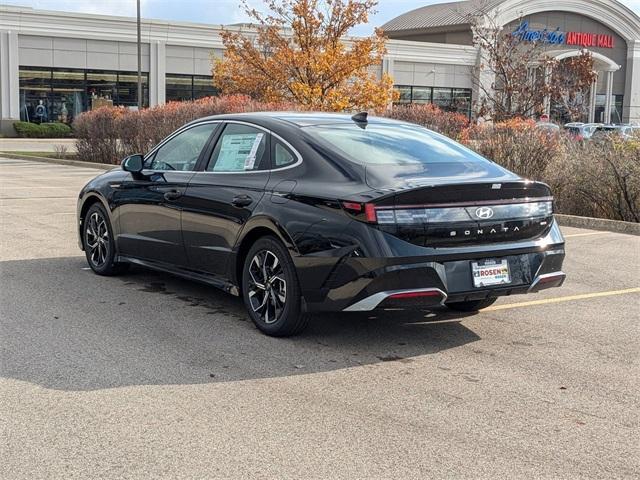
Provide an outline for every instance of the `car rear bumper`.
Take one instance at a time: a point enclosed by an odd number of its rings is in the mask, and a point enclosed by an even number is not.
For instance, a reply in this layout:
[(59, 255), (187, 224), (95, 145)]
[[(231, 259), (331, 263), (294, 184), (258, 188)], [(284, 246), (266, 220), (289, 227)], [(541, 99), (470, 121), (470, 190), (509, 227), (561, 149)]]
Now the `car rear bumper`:
[[(533, 242), (520, 242), (516, 244), (494, 244), (481, 249), (458, 249), (457, 253), (451, 249), (422, 257), (401, 257), (371, 258), (343, 257), (335, 264), (320, 287), (307, 290), (302, 289), (307, 311), (368, 311), (377, 308), (403, 308), (435, 306), (451, 302), (469, 301), (508, 295), (531, 293), (549, 288), (561, 286), (566, 276), (562, 271), (562, 264), (565, 256), (564, 240), (555, 224), (546, 237)], [(474, 287), (470, 262), (484, 259), (508, 260), (512, 282), (505, 285), (478, 288)]]

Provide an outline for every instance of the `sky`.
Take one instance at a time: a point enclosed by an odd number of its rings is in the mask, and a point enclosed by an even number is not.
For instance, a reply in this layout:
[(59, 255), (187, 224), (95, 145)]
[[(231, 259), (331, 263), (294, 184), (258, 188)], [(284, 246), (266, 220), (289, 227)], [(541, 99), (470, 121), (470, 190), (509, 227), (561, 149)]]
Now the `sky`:
[[(244, 22), (250, 20), (239, 6), (240, 0), (141, 0), (142, 17), (146, 18), (216, 24), (226, 24)], [(0, 0), (0, 6), (5, 4), (28, 6), (39, 9), (130, 16), (136, 16), (136, 0)], [(352, 35), (367, 35), (371, 33), (374, 27), (379, 26), (391, 19), (410, 10), (431, 4), (440, 3), (452, 0), (379, 0), (376, 14), (371, 16), (368, 24), (359, 26), (352, 31)], [(640, 0), (619, 0), (635, 12), (640, 15)], [(249, 5), (260, 10), (263, 0), (249, 0)]]

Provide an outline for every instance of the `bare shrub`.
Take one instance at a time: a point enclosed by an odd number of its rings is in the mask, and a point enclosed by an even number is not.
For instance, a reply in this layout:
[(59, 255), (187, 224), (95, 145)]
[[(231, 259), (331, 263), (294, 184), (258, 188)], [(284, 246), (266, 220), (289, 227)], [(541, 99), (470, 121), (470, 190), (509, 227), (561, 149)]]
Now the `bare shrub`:
[(499, 123), (471, 126), (461, 134), (461, 140), (471, 148), (486, 157), (524, 177), (545, 182), (551, 186), (556, 204), (556, 212), (568, 214), (636, 222), (640, 222), (640, 139), (625, 140), (619, 136), (612, 135), (597, 141), (578, 141), (568, 136), (535, 128), (534, 121), (514, 119)]
[(258, 102), (245, 95), (230, 95), (217, 97), (208, 97), (190, 102), (174, 102), (138, 111), (133, 111), (118, 107), (105, 107), (81, 114), (74, 122), (79, 157), (84, 160), (105, 163), (119, 163), (123, 157), (136, 153), (145, 153), (169, 134), (190, 121), (207, 116), (226, 113), (236, 113), (273, 110), (296, 110), (300, 108), (288, 103)]
[(454, 139), (458, 139), (461, 133), (469, 124), (468, 118), (464, 115), (457, 113), (444, 111), (432, 104), (411, 104), (409, 105), (396, 105), (386, 111), (383, 115), (386, 117), (418, 124)]
[(512, 119), (504, 122), (493, 124), (488, 123), (471, 126), (461, 134), (461, 141), (485, 157), (526, 178), (537, 180), (544, 179), (547, 166), (554, 155), (558, 155), (560, 151), (560, 135), (545, 130), (537, 129), (533, 120)]
[(67, 157), (68, 151), (68, 147), (65, 145), (59, 144), (57, 144), (53, 146), (55, 157), (61, 159), (66, 159)]
[(567, 138), (562, 141), (563, 154), (556, 156), (548, 167), (545, 176), (553, 190), (558, 210), (563, 213), (625, 221), (640, 222), (640, 140), (625, 140), (616, 136), (609, 136), (596, 141), (580, 142)]
[(102, 163), (116, 163), (125, 156), (119, 140), (120, 132), (119, 121), (123, 116), (133, 114), (124, 108), (116, 107), (104, 107), (81, 114), (74, 121), (73, 125), (77, 140), (76, 145), (78, 156), (81, 160)]

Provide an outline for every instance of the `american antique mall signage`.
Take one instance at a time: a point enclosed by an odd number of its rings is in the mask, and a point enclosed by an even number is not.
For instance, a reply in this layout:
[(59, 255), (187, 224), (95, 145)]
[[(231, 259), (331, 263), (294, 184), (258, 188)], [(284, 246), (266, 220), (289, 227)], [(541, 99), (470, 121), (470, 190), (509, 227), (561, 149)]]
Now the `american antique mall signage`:
[(614, 48), (614, 40), (612, 35), (587, 32), (566, 32), (560, 31), (559, 27), (551, 31), (546, 28), (542, 30), (530, 30), (528, 21), (524, 20), (520, 24), (511, 34), (516, 37), (521, 41), (535, 42), (539, 41), (543, 43), (559, 45), (561, 44), (585, 47)]

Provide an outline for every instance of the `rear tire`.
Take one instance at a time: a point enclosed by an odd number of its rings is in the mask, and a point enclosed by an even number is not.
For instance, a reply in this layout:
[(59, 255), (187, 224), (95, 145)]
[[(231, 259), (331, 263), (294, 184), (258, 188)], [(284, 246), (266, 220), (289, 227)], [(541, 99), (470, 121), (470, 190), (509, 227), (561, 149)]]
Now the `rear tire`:
[(96, 203), (89, 208), (85, 215), (82, 226), (82, 239), (87, 261), (92, 270), (97, 274), (107, 276), (117, 275), (125, 272), (128, 268), (130, 264), (116, 263), (115, 261), (116, 251), (112, 228), (110, 224), (109, 217), (104, 208), (100, 203)]
[(486, 298), (488, 299), (479, 300), (458, 302), (446, 303), (446, 306), (453, 310), (464, 312), (474, 312), (479, 310), (490, 306), (496, 302), (497, 298)]
[(268, 236), (259, 239), (253, 245), (245, 257), (242, 278), (242, 292), (245, 305), (252, 320), (259, 330), (268, 335), (279, 337), (290, 336), (300, 333), (308, 323), (309, 315), (302, 311), (302, 298), (294, 264), (285, 246), (274, 237)]

